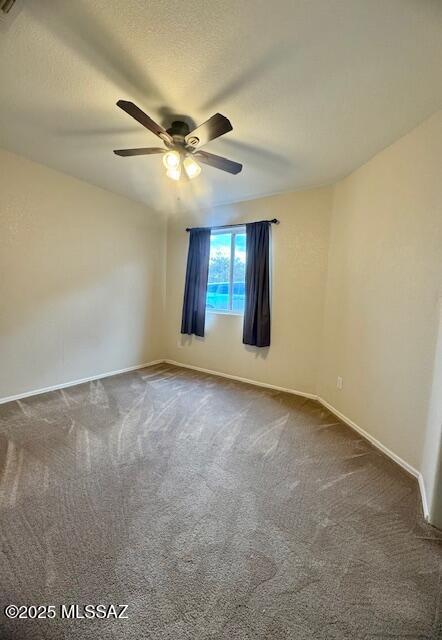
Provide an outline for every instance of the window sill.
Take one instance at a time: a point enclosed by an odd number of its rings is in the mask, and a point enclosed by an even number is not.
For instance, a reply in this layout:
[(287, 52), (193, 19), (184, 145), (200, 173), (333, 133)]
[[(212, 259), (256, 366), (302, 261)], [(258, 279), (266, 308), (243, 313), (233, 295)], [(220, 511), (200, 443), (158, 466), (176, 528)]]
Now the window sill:
[(224, 311), (216, 310), (212, 310), (206, 309), (206, 313), (209, 314), (219, 315), (230, 316), (239, 316), (241, 317), (245, 314), (242, 312)]

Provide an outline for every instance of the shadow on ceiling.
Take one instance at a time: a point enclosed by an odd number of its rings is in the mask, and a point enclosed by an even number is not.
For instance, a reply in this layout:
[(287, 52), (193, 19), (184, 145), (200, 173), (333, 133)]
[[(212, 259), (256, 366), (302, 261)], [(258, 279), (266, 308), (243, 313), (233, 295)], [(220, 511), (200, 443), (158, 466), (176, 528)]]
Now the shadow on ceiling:
[(84, 3), (77, 0), (66, 3), (58, 3), (55, 10), (53, 0), (40, 0), (40, 2), (25, 4), (25, 9), (45, 28), (49, 30), (60, 40), (106, 77), (120, 87), (122, 92), (135, 96), (141, 100), (150, 100), (163, 103), (167, 101), (146, 71), (146, 64), (141, 64), (132, 57), (129, 50), (116, 40), (112, 32), (104, 28), (97, 18)]

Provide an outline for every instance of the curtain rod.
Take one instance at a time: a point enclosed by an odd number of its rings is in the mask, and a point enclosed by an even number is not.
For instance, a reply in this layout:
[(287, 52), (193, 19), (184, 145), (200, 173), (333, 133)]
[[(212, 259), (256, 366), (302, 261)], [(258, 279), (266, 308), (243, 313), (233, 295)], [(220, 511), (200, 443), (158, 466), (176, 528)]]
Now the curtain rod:
[[(246, 225), (248, 223), (238, 223), (236, 224), (221, 225), (219, 226), (206, 227), (206, 228), (213, 229), (221, 229), (226, 228), (241, 227)], [(275, 219), (267, 220), (263, 220), (259, 222), (267, 222), (273, 224), (279, 224), (280, 222), (278, 219), (274, 218)], [(185, 232), (189, 232), (192, 228), (187, 227)], [(196, 227), (199, 228), (201, 227)]]

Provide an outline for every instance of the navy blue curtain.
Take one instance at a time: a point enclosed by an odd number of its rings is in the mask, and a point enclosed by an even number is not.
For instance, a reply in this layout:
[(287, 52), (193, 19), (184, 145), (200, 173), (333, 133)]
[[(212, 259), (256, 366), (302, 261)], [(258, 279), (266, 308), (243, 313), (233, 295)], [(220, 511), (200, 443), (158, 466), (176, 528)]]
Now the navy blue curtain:
[(246, 224), (246, 252), (247, 252), (245, 284), (245, 306), (243, 330), (243, 343), (259, 347), (268, 347), (270, 343), (270, 273), (269, 254), (270, 222), (265, 221)]
[(206, 297), (209, 264), (210, 248), (210, 240), (211, 230), (207, 228), (192, 228), (189, 233), (189, 244), (184, 295), (181, 330), (181, 334), (193, 334), (203, 337), (205, 325)]

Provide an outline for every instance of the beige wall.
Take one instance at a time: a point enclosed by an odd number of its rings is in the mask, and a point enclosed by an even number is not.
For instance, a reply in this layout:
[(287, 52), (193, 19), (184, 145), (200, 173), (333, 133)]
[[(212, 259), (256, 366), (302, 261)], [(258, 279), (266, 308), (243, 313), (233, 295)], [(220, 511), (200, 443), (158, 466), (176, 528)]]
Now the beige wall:
[[(435, 463), (423, 460), (439, 317), (439, 298), (442, 293), (442, 111), (388, 148), (336, 186), (334, 196), (325, 310), (323, 348), (319, 379), (319, 393), (323, 398), (415, 468), (422, 471), (429, 494), (433, 491)], [(440, 440), (434, 433), (442, 427), (434, 426), (431, 446), (437, 457)], [(337, 376), (343, 376), (343, 390), (336, 389)]]
[[(181, 216), (169, 219), (168, 230), (167, 273), (167, 357), (176, 361), (308, 393), (315, 393), (319, 359), (328, 241), (331, 189), (324, 189), (280, 195), (213, 209), (210, 213)], [(210, 225), (252, 221), (277, 217), (282, 223), (272, 227), (272, 283), (272, 336), (270, 349), (259, 349), (242, 345), (242, 317), (209, 313), (206, 317), (206, 334), (205, 339), (180, 337), (181, 314), (188, 243), (185, 226), (201, 224)]]
[(134, 202), (0, 150), (0, 398), (127, 367), (162, 357), (163, 349), (161, 333), (164, 295), (165, 224), (159, 215)]

